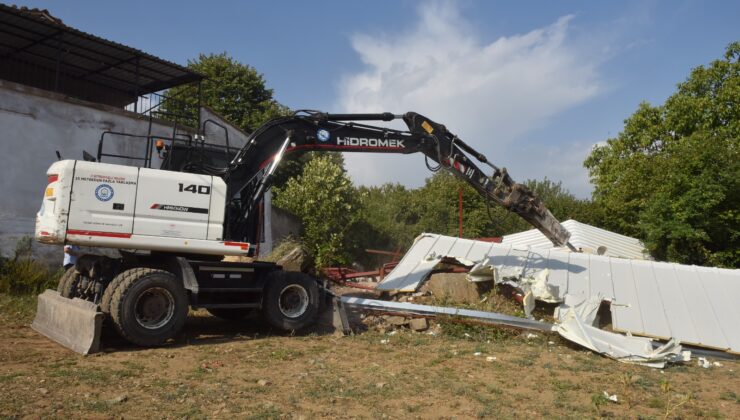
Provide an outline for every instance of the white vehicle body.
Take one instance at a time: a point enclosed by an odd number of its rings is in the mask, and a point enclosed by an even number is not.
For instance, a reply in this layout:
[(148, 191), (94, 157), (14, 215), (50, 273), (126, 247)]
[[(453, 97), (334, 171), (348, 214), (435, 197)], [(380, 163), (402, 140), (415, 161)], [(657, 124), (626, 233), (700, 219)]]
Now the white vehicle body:
[(51, 165), (47, 172), (49, 183), (45, 192), (43, 202), (36, 219), (35, 237), (40, 242), (50, 244), (75, 244), (84, 246), (150, 250), (177, 253), (221, 255), (247, 255), (249, 243), (226, 241), (222, 239), (225, 210), (226, 186), (221, 178), (213, 176), (75, 160), (62, 160)]

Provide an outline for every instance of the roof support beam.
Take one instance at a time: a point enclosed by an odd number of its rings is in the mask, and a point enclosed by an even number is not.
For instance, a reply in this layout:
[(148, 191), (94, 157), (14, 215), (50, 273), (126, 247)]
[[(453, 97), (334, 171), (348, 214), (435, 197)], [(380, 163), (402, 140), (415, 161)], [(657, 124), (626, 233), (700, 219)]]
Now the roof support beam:
[[(97, 69), (88, 72), (77, 77), (84, 78), (89, 76), (104, 72), (112, 68), (115, 68), (121, 65), (132, 61), (136, 59), (138, 67), (138, 56), (131, 56), (131, 57), (118, 61), (114, 63), (107, 64)], [(129, 71), (124, 69), (120, 70)], [(138, 72), (137, 75), (138, 78)]]
[(44, 37), (31, 42), (28, 44), (21, 47), (15, 48), (11, 51), (4, 54), (0, 57), (2, 59), (11, 57), (13, 55), (26, 50), (35, 46), (43, 43), (48, 40), (56, 37), (64, 31), (59, 30), (55, 32)]
[[(119, 58), (104, 52), (90, 49), (81, 45), (74, 45), (74, 47), (97, 55), (111, 59), (117, 59)], [(37, 36), (45, 36), (45, 34), (30, 30), (27, 28), (7, 22), (2, 22), (2, 24)], [(99, 57), (93, 57), (70, 51), (69, 52), (85, 59), (98, 62), (102, 61), (106, 64), (110, 64)], [(142, 69), (168, 77), (173, 77), (171, 75), (150, 67), (142, 65)], [(17, 37), (26, 39), (33, 42), (36, 39), (12, 32), (5, 32)], [(73, 35), (84, 37), (82, 34), (81, 34), (61, 29), (59, 30)], [(53, 47), (45, 41), (38, 44)], [(121, 70), (131, 73), (134, 73), (132, 71), (121, 67)]]

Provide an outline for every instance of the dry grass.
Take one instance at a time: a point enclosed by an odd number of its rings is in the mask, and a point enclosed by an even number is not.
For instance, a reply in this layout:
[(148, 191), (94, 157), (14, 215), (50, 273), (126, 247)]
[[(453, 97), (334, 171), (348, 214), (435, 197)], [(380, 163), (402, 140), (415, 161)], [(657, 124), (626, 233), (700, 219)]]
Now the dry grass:
[[(27, 327), (33, 312), (33, 300), (0, 296), (0, 385), (4, 391), (0, 403), (0, 417), (175, 418), (233, 417), (246, 418), (320, 417), (353, 418), (454, 418), (488, 417), (505, 418), (538, 417), (579, 418), (600, 416), (658, 418), (739, 418), (740, 362), (722, 361), (723, 366), (703, 369), (691, 364), (662, 371), (622, 364), (574, 347), (553, 336), (537, 335), (536, 339), (482, 327), (477, 335), (445, 325), (439, 336), (400, 330), (392, 335), (371, 332), (349, 337), (311, 334), (303, 335), (276, 334), (259, 322), (226, 323), (199, 312), (190, 317), (184, 336), (164, 348), (140, 349), (109, 338), (104, 353), (87, 357), (76, 355), (36, 334)], [(605, 399), (603, 391), (618, 395), (618, 404)]]

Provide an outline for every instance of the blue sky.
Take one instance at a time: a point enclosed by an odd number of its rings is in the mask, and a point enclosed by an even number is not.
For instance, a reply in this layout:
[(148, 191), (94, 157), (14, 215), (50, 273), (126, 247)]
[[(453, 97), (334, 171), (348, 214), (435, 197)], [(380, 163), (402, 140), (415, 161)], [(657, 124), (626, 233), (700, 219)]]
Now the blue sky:
[[(643, 99), (655, 104), (663, 102), (694, 67), (720, 57), (729, 41), (740, 40), (740, 1), (518, 1), (337, 1), (253, 1), (171, 2), (39, 1), (16, 1), (18, 5), (45, 8), (71, 26), (183, 64), (203, 52), (225, 52), (262, 72), (279, 101), (292, 108), (308, 108), (332, 111), (417, 111), (443, 124), (489, 157), (496, 165), (508, 167), (515, 180), (550, 177), (579, 196), (587, 197), (591, 190), (582, 162), (592, 145), (618, 134), (624, 121)], [(357, 184), (397, 182), (418, 187), (429, 174), (418, 156), (377, 157), (364, 154), (347, 156), (347, 168)]]

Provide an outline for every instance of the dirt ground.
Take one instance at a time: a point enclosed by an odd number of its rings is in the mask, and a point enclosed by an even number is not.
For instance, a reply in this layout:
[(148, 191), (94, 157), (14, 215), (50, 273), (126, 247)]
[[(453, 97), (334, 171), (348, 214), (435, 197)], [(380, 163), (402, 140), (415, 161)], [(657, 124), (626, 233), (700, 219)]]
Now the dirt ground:
[[(535, 337), (488, 328), (446, 324), (439, 335), (401, 331), (392, 335), (371, 332), (345, 337), (319, 333), (279, 334), (258, 322), (227, 323), (200, 312), (191, 314), (184, 334), (168, 346), (144, 350), (107, 337), (104, 352), (88, 357), (79, 356), (35, 333), (28, 326), (33, 316), (33, 299), (0, 297), (0, 418), (456, 418), (608, 417), (629, 418), (740, 418), (740, 362), (712, 359), (722, 365), (704, 369), (693, 363), (661, 370), (619, 363), (569, 345), (554, 335)], [(618, 397), (617, 403), (605, 399), (604, 392)]]

